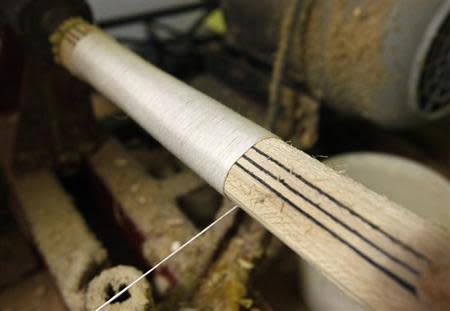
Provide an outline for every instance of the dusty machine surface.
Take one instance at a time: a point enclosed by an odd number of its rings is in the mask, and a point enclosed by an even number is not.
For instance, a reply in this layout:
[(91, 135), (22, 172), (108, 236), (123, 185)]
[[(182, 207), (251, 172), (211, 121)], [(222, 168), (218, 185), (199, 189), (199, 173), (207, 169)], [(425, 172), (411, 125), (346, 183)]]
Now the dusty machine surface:
[[(400, 164), (412, 160), (435, 171), (423, 180), (432, 195), (430, 206), (415, 207), (415, 212), (450, 229), (450, 165), (450, 0), (243, 0), (165, 1), (155, 9), (146, 11), (138, 7), (137, 12), (98, 18), (82, 0), (7, 0), (0, 5), (0, 310), (93, 310), (168, 255), (234, 205), (223, 197), (166, 150), (109, 100), (52, 62), (47, 32), (74, 12), (96, 23), (145, 59), (271, 131), (294, 146), (321, 160), (331, 160), (335, 169), (345, 174), (346, 166), (339, 167), (339, 154), (365, 151), (395, 155)], [(242, 210), (223, 220), (136, 286), (122, 295), (104, 310), (182, 310), (186, 311), (359, 310), (359, 306), (323, 280), (295, 254)], [(421, 192), (421, 185), (400, 187), (395, 180), (396, 193)], [(322, 294), (332, 298), (321, 304)], [(394, 182), (387, 177), (380, 184)], [(137, 36), (134, 26), (142, 30)]]

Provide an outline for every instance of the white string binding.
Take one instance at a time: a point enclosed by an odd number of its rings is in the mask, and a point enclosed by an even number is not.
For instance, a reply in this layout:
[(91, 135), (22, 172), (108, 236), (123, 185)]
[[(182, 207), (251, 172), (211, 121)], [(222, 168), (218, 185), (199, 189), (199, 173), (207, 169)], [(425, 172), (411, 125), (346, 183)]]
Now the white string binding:
[(226, 217), (240, 207), (236, 205), (229, 210), (206, 227), (186, 242), (173, 252), (163, 259), (158, 263), (143, 274), (107, 301), (94, 311), (99, 311), (101, 310), (111, 303), (141, 280), (147, 276), (174, 256), (181, 251), (187, 246), (208, 231), (214, 226)]
[(224, 182), (231, 167), (247, 150), (260, 141), (275, 135), (243, 117), (237, 113), (152, 65), (121, 45), (105, 33), (98, 30), (90, 33), (78, 41), (70, 57), (69, 64), (72, 72), (92, 85), (120, 107), (165, 147), (186, 164), (219, 192), (223, 193)]

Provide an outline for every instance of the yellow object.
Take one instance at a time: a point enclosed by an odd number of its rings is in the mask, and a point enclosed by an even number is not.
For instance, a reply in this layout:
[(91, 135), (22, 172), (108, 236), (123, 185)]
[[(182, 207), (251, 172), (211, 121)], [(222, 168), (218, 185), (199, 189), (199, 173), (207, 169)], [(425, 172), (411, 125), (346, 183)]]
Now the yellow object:
[(218, 9), (215, 10), (210, 13), (205, 22), (206, 27), (210, 30), (216, 33), (221, 34), (225, 33), (226, 31), (226, 24), (224, 16), (222, 10)]

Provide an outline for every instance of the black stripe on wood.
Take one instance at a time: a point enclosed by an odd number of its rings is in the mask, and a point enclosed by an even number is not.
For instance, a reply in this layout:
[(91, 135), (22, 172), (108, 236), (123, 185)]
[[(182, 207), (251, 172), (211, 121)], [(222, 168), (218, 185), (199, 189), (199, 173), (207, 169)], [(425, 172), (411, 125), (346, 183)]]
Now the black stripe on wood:
[(412, 247), (403, 242), (384, 230), (379, 226), (375, 224), (363, 216), (358, 213), (348, 206), (340, 201), (317, 186), (307, 180), (302, 176), (296, 173), (289, 169), (279, 161), (271, 157), (256, 147), (252, 147), (256, 152), (263, 156), (268, 160), (274, 163), (284, 170), (288, 172), (294, 176), (308, 186), (318, 192), (322, 195), (326, 197), (337, 205), (337, 206), (346, 210), (353, 216), (359, 219), (386, 237), (394, 243), (398, 245), (418, 258), (428, 263), (431, 263), (431, 261), (427, 256), (416, 250)]
[(335, 222), (343, 227), (368, 244), (390, 259), (403, 267), (410, 272), (417, 276), (420, 274), (418, 270), (412, 267), (408, 264), (402, 260), (396, 257), (385, 250), (374, 242), (370, 240), (354, 228), (345, 223), (329, 212), (322, 208), (319, 204), (314, 202), (303, 194), (294, 188), (288, 183), (285, 180), (277, 178), (274, 174), (269, 171), (261, 166), (249, 157), (245, 155), (242, 157), (249, 162), (254, 166), (264, 173), (280, 183), (288, 189), (293, 193), (316, 208)]
[(239, 162), (235, 165), (241, 169), (265, 187), (279, 198), (291, 206), (299, 212), (318, 226), (327, 232), (333, 237), (346, 246), (354, 252), (371, 265), (386, 275), (404, 289), (413, 295), (417, 297), (417, 289), (414, 285), (400, 277), (385, 267), (374, 260), (364, 253), (347, 241), (341, 237), (335, 232), (306, 212), (300, 207), (291, 201), (278, 191), (270, 186), (263, 180), (248, 170), (243, 166)]

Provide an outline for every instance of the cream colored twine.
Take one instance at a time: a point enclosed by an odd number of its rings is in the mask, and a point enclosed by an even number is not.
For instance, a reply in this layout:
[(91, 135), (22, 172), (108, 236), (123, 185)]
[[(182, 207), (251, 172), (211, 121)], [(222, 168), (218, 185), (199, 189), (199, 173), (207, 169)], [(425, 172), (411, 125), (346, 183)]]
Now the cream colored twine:
[(212, 99), (150, 64), (127, 49), (103, 32), (97, 30), (91, 32), (77, 42), (68, 60), (72, 71), (81, 78), (89, 83), (121, 108), (165, 147), (186, 164), (219, 192), (223, 194), (223, 188), (226, 177), (233, 164), (252, 146), (265, 138), (274, 137), (273, 134)]

